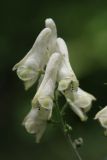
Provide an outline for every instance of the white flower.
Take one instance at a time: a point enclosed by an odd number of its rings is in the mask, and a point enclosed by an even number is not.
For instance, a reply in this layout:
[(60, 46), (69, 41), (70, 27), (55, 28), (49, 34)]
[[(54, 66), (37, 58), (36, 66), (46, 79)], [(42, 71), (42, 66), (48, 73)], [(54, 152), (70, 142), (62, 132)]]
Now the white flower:
[(88, 112), (91, 108), (93, 99), (94, 100), (96, 100), (96, 98), (92, 95), (86, 92), (80, 88), (79, 87), (77, 91), (68, 90), (64, 92), (64, 95), (72, 110), (80, 117), (81, 121), (83, 121), (87, 120), (86, 112)]
[(58, 53), (53, 53), (50, 58), (46, 68), (45, 75), (41, 84), (35, 96), (33, 101), (35, 101), (35, 98), (39, 96), (39, 95), (43, 98), (47, 96), (51, 96), (52, 99), (54, 96), (54, 90), (57, 77), (57, 73), (59, 68), (59, 65), (61, 61), (62, 56)]
[(95, 115), (95, 119), (98, 119), (100, 123), (102, 126), (103, 127), (106, 129), (104, 133), (105, 133), (106, 137), (107, 135), (107, 106), (106, 106)]
[(69, 59), (67, 47), (63, 39), (59, 38), (57, 38), (57, 46), (56, 50), (62, 55), (62, 59), (59, 70), (58, 71), (58, 80), (59, 84), (58, 86), (58, 90), (62, 92), (65, 97), (67, 101), (70, 105), (73, 111), (79, 116), (82, 121), (85, 121), (87, 119), (86, 112), (88, 112), (90, 109), (92, 104), (92, 100), (95, 100), (95, 97), (92, 95), (86, 92), (79, 88), (79, 83), (75, 75), (75, 74), (72, 69), (70, 64)]
[(51, 30), (48, 28), (46, 28), (42, 30), (36, 40), (33, 46), (26, 56), (18, 63), (13, 67), (13, 70), (17, 70), (17, 74), (19, 78), (23, 81), (24, 81), (25, 87), (25, 89), (27, 89), (31, 87), (35, 82), (37, 80), (38, 76), (39, 75), (42, 70), (43, 72), (44, 67), (47, 62), (48, 58), (47, 52), (47, 48), (51, 33)]
[(51, 29), (51, 33), (50, 38), (48, 45), (49, 56), (56, 51), (56, 47), (57, 33), (57, 29), (55, 23), (51, 18), (47, 18), (45, 21), (45, 25), (46, 27)]
[(58, 90), (60, 91), (64, 91), (69, 88), (72, 88), (72, 90), (77, 90), (77, 89), (79, 85), (79, 83), (72, 69), (70, 64), (68, 52), (67, 47), (63, 39), (59, 38), (57, 38), (57, 52), (59, 52), (61, 54), (63, 58), (62, 57), (62, 62), (61, 62), (58, 74), (58, 83), (59, 81)]
[(61, 55), (58, 53), (53, 53), (49, 60), (49, 61), (47, 65), (45, 74), (42, 82), (37, 92), (32, 101), (32, 108), (30, 112), (25, 119), (23, 124), (28, 132), (31, 133), (36, 134), (36, 141), (39, 142), (45, 130), (47, 124), (47, 120), (49, 120), (51, 118), (53, 105), (54, 93), (54, 92), (56, 81), (58, 69), (59, 63), (60, 65)]
[[(41, 108), (41, 110), (39, 110), (39, 108), (35, 107), (37, 108), (32, 108), (28, 115), (26, 116), (23, 122), (23, 124), (25, 127), (27, 131), (28, 132), (32, 134), (35, 134), (36, 132), (36, 141), (38, 144), (46, 128), (47, 122), (46, 124), (47, 118), (48, 116), (49, 118), (49, 110), (44, 109), (46, 108)], [(39, 107), (39, 105), (37, 106)]]

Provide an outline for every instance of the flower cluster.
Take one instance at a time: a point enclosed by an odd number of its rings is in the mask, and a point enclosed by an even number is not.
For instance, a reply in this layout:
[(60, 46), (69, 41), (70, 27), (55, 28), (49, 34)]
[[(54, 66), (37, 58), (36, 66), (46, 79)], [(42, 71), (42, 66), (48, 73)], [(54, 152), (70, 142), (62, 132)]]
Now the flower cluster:
[(86, 111), (87, 113), (90, 109), (92, 105), (92, 101), (96, 99), (95, 98), (94, 96), (86, 92), (79, 87), (79, 82), (70, 64), (68, 50), (66, 44), (63, 39), (58, 37), (57, 34), (57, 30), (54, 21), (50, 18), (45, 20), (45, 28), (41, 31), (36, 40), (33, 46), (24, 58), (18, 63), (13, 67), (13, 70), (16, 70), (18, 77), (24, 82), (25, 88), (25, 89), (29, 89), (37, 80), (39, 76), (41, 80), (37, 91), (32, 101), (32, 107), (30, 111), (23, 121), (23, 124), (28, 132), (36, 135), (36, 142), (39, 142), (45, 130), (47, 125), (47, 121), (52, 117), (53, 102), (54, 98), (54, 94), (56, 87), (56, 82), (58, 85), (57, 90), (62, 93), (65, 97), (66, 100), (71, 108), (77, 115), (83, 121), (87, 120)]

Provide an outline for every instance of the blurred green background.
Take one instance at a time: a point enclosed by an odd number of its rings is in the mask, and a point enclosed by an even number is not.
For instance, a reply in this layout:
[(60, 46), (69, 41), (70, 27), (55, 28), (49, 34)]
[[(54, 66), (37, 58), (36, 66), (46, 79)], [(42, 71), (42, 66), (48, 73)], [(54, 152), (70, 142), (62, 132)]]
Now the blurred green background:
[(103, 134), (103, 130), (97, 122), (93, 120), (95, 113), (107, 104), (107, 86), (103, 84), (107, 81), (107, 1), (101, 0), (80, 1), (80, 0), (63, 1), (59, 0), (49, 1), (17, 0), (3, 1), (0, 1), (0, 61), (1, 59), (0, 68), (0, 103), (1, 101), (0, 108), (0, 160), (51, 160), (72, 160), (72, 152), (59, 127), (55, 127), (49, 126), (40, 144), (35, 144), (35, 138), (27, 133), (21, 124), (23, 119), (30, 109), (30, 102), (35, 93), (35, 86), (26, 93), (21, 81), (17, 77), (15, 73), (11, 71), (12, 67), (28, 52), (38, 34), (44, 26), (44, 20), (49, 17), (53, 18), (56, 23), (58, 30), (58, 35), (66, 41), (69, 51), (71, 64), (80, 82), (81, 88), (95, 95), (97, 99), (89, 113), (89, 117), (88, 121), (84, 123), (80, 122), (79, 118), (68, 108), (67, 113), (67, 122), (73, 126), (72, 137), (75, 138), (82, 137), (84, 140), (84, 145), (79, 150), (83, 160), (107, 160), (107, 138)]

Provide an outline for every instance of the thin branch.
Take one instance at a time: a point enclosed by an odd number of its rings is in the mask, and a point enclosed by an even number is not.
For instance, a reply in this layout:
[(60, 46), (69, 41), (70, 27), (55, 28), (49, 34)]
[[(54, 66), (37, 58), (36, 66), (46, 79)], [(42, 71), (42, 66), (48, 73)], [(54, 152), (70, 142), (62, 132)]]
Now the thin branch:
[(67, 101), (64, 106), (63, 105), (61, 112), (60, 110), (61, 115), (63, 115), (65, 110), (66, 110), (66, 109), (68, 105)]
[(62, 114), (65, 110), (67, 106), (67, 103), (64, 105), (62, 111), (61, 109), (61, 113), (60, 111), (58, 101), (58, 96), (56, 92), (55, 95), (55, 102), (57, 113), (60, 123), (61, 128), (65, 136), (65, 137), (70, 145), (71, 146), (72, 154), (71, 152), (72, 158), (72, 160), (82, 160), (82, 159), (77, 150), (77, 149), (72, 140), (71, 137), (70, 133), (66, 131), (66, 124), (64, 122)]

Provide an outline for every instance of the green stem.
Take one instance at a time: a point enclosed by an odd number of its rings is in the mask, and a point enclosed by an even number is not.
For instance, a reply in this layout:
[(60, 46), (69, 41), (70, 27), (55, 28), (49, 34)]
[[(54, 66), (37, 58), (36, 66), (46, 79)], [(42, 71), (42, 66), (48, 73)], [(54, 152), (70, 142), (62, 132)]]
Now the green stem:
[(64, 106), (63, 105), (61, 112), (60, 110), (61, 115), (63, 115), (66, 108), (67, 108), (68, 104), (67, 101)]
[(58, 97), (56, 93), (55, 94), (55, 106), (56, 104), (57, 115), (59, 119), (61, 128), (65, 136), (65, 137), (70, 145), (72, 150), (72, 159), (75, 160), (82, 160), (77, 150), (77, 149), (74, 144), (71, 138), (71, 136), (69, 132), (66, 132), (65, 128), (66, 126), (64, 122), (62, 114), (67, 106), (67, 103), (66, 103), (61, 111), (60, 113), (60, 111), (58, 101)]

